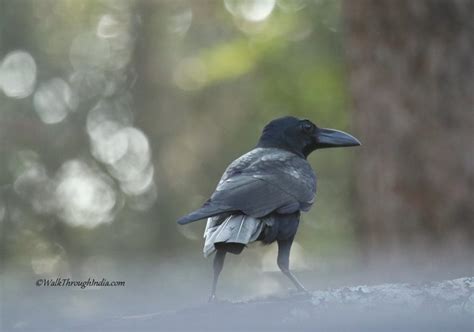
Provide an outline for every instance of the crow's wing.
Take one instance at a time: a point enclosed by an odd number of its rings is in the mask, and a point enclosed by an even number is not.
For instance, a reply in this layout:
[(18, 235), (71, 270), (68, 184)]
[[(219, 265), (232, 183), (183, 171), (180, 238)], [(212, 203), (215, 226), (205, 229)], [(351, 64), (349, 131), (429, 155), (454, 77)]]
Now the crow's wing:
[(230, 178), (219, 185), (214, 193), (211, 197), (211, 202), (220, 205), (230, 206), (235, 210), (241, 211), (247, 215), (257, 218), (264, 216), (280, 208), (292, 206), (295, 213), (299, 208), (299, 202), (297, 198), (289, 192), (285, 191), (273, 181), (271, 177), (264, 178), (257, 175), (239, 175)]
[(228, 212), (240, 211), (250, 216), (258, 218), (275, 211), (286, 214), (293, 213), (299, 210), (308, 210), (314, 200), (316, 189), (316, 178), (307, 161), (289, 152), (278, 149), (265, 149), (259, 148), (253, 150), (235, 161), (228, 167), (211, 198), (201, 208), (182, 218), (178, 222), (183, 224), (208, 217)]

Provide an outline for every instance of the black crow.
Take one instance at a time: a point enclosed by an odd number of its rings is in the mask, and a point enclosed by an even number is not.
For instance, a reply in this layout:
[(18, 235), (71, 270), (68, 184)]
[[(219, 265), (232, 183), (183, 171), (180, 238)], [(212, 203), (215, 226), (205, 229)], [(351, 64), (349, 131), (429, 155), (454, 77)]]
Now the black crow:
[(315, 200), (316, 188), (316, 176), (307, 160), (308, 155), (316, 149), (335, 147), (357, 146), (361, 143), (349, 134), (338, 130), (319, 128), (310, 121), (288, 116), (273, 120), (266, 125), (256, 147), (231, 163), (224, 173), (215, 191), (202, 207), (178, 220), (178, 224), (186, 224), (208, 217), (204, 235), (205, 239), (204, 252), (205, 257), (216, 251), (213, 265), (214, 275), (210, 301), (215, 299), (217, 280), (222, 269), (226, 253), (239, 254), (248, 243), (258, 241), (268, 244), (277, 241), (278, 245), (277, 263), (280, 269), (294, 284), (298, 290), (306, 292), (304, 287), (289, 270), (290, 249), (299, 224), (300, 212), (309, 210)]

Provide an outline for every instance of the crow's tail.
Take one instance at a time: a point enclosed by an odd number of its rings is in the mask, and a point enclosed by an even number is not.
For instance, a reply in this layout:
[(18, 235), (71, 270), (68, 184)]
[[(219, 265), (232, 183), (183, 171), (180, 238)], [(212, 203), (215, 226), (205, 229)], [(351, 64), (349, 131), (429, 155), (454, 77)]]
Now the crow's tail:
[(232, 208), (226, 206), (216, 205), (208, 201), (201, 208), (190, 213), (178, 219), (177, 223), (182, 225), (187, 224), (192, 222), (221, 214), (228, 212), (232, 212)]

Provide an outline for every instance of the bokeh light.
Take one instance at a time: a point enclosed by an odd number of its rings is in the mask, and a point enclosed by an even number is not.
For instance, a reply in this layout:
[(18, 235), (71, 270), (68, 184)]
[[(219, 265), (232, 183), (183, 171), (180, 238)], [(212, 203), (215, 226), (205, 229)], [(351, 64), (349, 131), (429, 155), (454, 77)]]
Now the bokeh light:
[(151, 156), (149, 142), (143, 132), (136, 128), (132, 127), (124, 127), (118, 134), (124, 142), (125, 150), (121, 157), (108, 165), (108, 170), (116, 179), (120, 181), (122, 190), (129, 195), (141, 195), (148, 191), (153, 189), (154, 167), (151, 163)]
[(52, 243), (43, 239), (39, 239), (34, 245), (34, 253), (31, 259), (31, 266), (33, 271), (37, 276), (53, 278), (59, 275), (66, 277), (70, 275), (69, 265), (66, 258), (66, 253), (63, 247), (56, 243)]
[(114, 38), (120, 35), (124, 31), (121, 31), (123, 28), (119, 21), (112, 15), (108, 14), (105, 14), (100, 18), (97, 29), (97, 36), (100, 38)]
[(133, 120), (133, 114), (130, 108), (130, 101), (126, 96), (113, 100), (101, 100), (89, 111), (86, 126), (90, 141), (92, 155), (99, 161), (105, 165), (108, 171), (120, 184), (121, 191), (130, 196), (135, 196), (132, 205), (137, 206), (137, 200), (143, 196), (144, 203), (140, 209), (149, 208), (156, 198), (156, 190), (154, 182), (154, 167), (151, 161), (151, 149), (146, 135), (139, 129), (132, 126)]
[(55, 78), (51, 80), (40, 84), (34, 95), (33, 101), (35, 109), (42, 121), (47, 124), (52, 124), (60, 122), (64, 120), (68, 114), (69, 111), (73, 111), (77, 106), (75, 98), (72, 94), (70, 87), (65, 81), (59, 78)]
[(114, 208), (117, 200), (117, 196), (113, 188), (111, 179), (97, 170), (92, 170), (85, 162), (78, 160), (72, 160), (64, 163), (59, 172), (57, 182), (56, 195), (59, 205), (59, 215), (62, 220), (73, 226), (82, 226), (90, 228), (112, 221)]
[(91, 150), (94, 157), (101, 162), (108, 164), (112, 164), (118, 161), (126, 153), (128, 146), (128, 138), (122, 131), (122, 126), (116, 122), (108, 121), (97, 123), (91, 135)]
[(224, 0), (225, 6), (228, 11), (233, 15), (237, 17), (243, 18), (250, 21), (262, 21), (266, 19), (272, 12), (275, 6), (276, 0)]
[(21, 150), (16, 153), (14, 158), (11, 161), (10, 167), (14, 170), (15, 178), (13, 185), (13, 189), (21, 198), (30, 203), (34, 211), (41, 214), (50, 213), (54, 213), (57, 207), (54, 197), (54, 183), (49, 176), (45, 166), (41, 161), (39, 155), (33, 151), (27, 150)]
[(166, 26), (169, 33), (180, 36), (184, 36), (190, 27), (192, 22), (193, 16), (193, 12), (190, 6), (183, 1), (173, 1), (170, 9), (170, 13), (167, 17), (167, 22)]
[(7, 54), (0, 65), (0, 88), (2, 89), (6, 96), (14, 98), (24, 98), (28, 96), (33, 92), (36, 80), (37, 70), (35, 61), (31, 55), (24, 51), (14, 51)]

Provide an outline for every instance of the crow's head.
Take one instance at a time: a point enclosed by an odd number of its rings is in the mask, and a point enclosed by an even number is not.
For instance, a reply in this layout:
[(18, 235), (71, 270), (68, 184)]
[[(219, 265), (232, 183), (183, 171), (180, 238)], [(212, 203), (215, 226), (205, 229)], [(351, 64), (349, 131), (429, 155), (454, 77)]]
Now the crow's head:
[(312, 152), (317, 149), (336, 147), (340, 147), (357, 146), (362, 144), (356, 138), (344, 132), (332, 129), (320, 128), (308, 120), (303, 120), (293, 117), (288, 116), (273, 120), (265, 126), (257, 146), (260, 147), (269, 147), (285, 149), (306, 158)]

